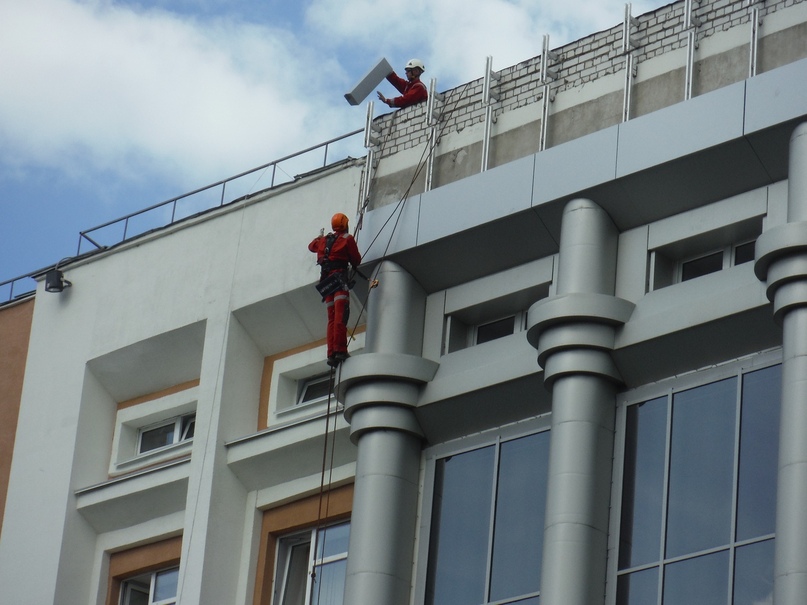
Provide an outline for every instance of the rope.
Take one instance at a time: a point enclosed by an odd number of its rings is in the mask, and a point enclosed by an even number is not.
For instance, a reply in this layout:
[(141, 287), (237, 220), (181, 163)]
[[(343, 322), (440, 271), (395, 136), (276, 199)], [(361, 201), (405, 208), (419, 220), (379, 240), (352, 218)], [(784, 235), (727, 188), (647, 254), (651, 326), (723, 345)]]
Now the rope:
[[(331, 405), (333, 398), (336, 368), (332, 367), (329, 373), (329, 390), (327, 404), (325, 433), (324, 437), (321, 476), (318, 501), (317, 520), (314, 536), (312, 559), (314, 563), (311, 574), (312, 582), (316, 581), (316, 562), (318, 557), (319, 543), (319, 538), (322, 527), (322, 517), (323, 499), (326, 499), (326, 508), (324, 516), (327, 520), (328, 515), (333, 468), (337, 419), (334, 419), (333, 428), (333, 437), (331, 443), (331, 455), (327, 499), (325, 495), (325, 479), (328, 462), (328, 445), (330, 429)], [(322, 587), (321, 581), (318, 587), (317, 602), (319, 604), (319, 593)], [(312, 604), (314, 594), (312, 589), (309, 600)], [(324, 536), (323, 538), (323, 550), (324, 548)]]
[[(329, 515), (329, 507), (332, 488), (337, 427), (337, 418), (334, 418), (332, 430), (330, 425), (331, 409), (335, 386), (341, 382), (341, 363), (338, 367), (338, 381), (337, 377), (337, 368), (331, 368), (329, 375), (329, 385), (320, 484), (318, 501), (317, 519), (312, 560), (316, 563), (319, 549), (319, 536), (322, 528), (323, 518), (327, 519)], [(402, 215), (402, 208), (407, 199), (428, 158), (427, 152), (432, 154), (437, 145), (432, 145), (432, 137), (439, 139), (447, 125), (448, 119), (467, 92), (470, 84), (466, 84), (437, 132), (433, 131), (429, 137), (410, 183), (393, 211), (368, 247), (368, 252), (375, 243), (393, 216), (397, 216), (381, 259), (386, 258), (394, 234)], [(366, 307), (369, 297), (369, 288), (348, 338), (353, 339), (360, 319)], [(320, 581), (317, 590), (317, 603), (319, 603), (322, 586)], [(312, 582), (316, 581), (316, 564), (311, 571)], [(368, 281), (373, 282), (377, 276), (381, 263), (379, 263), (372, 278)], [(314, 593), (312, 589), (309, 603), (313, 605)], [(329, 435), (330, 437), (330, 460), (328, 456)], [(323, 499), (326, 503), (323, 516)], [(338, 400), (334, 412), (338, 412)], [(327, 489), (325, 478), (328, 473)], [(354, 236), (358, 236), (358, 226)], [(382, 145), (386, 143), (389, 134)], [(323, 537), (323, 551), (325, 542)]]
[[(460, 102), (466, 95), (470, 87), (470, 82), (464, 85), (462, 91), (454, 102), (450, 110), (444, 114), (440, 129), (427, 138), (426, 145), (417, 164), (412, 179), (390, 215), (384, 222), (365, 252), (365, 256), (378, 239), (392, 218), (397, 216), (383, 253), (373, 274), (368, 281), (371, 283), (376, 280), (383, 260), (386, 259), (395, 231), (402, 215), (403, 206), (408, 199), (412, 188), (424, 167), (429, 156), (436, 148), (436, 144), (432, 145), (432, 135), (438, 142), (446, 127), (451, 116), (457, 108)], [(353, 341), (359, 322), (368, 302), (370, 289), (369, 288), (356, 318), (353, 328), (350, 333), (349, 338)]]

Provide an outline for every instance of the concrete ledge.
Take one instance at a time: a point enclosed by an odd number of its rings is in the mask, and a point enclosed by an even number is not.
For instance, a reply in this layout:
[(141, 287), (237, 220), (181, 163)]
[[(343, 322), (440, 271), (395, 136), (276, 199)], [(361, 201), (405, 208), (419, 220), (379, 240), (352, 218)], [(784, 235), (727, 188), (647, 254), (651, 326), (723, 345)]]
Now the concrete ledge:
[[(754, 271), (758, 279), (763, 282), (768, 280), (768, 273), (774, 263), (782, 257), (807, 252), (807, 222), (783, 224), (763, 232), (758, 238), (755, 246), (755, 259)], [(769, 293), (769, 299), (772, 299)]]
[(419, 383), (424, 383), (432, 380), (440, 363), (414, 355), (387, 353), (368, 353), (349, 358), (342, 364), (340, 382), (337, 388), (337, 400), (344, 402), (347, 391), (360, 382), (384, 378)]
[(354, 410), (351, 419), (351, 428), (350, 439), (356, 445), (361, 435), (369, 431), (378, 430), (396, 430), (412, 434), (423, 439), (424, 434), (417, 420), (413, 410), (395, 405), (376, 404), (364, 406)]
[(634, 303), (608, 295), (589, 293), (574, 293), (541, 300), (529, 308), (527, 338), (534, 347), (538, 348), (541, 335), (547, 328), (563, 323), (574, 322), (591, 322), (614, 326), (626, 323), (630, 318), (635, 307)]

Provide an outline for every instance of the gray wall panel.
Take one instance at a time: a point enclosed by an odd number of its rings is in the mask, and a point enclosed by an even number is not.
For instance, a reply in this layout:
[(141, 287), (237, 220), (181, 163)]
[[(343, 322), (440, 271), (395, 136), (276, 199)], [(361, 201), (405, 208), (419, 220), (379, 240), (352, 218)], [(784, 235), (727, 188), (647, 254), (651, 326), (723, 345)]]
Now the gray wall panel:
[(617, 166), (617, 177), (625, 176), (711, 147), (742, 136), (745, 82), (741, 82), (672, 106), (663, 110), (627, 122), (619, 126), (619, 148)]
[(530, 208), (531, 203), (534, 165), (534, 156), (529, 156), (422, 194), (420, 229), (418, 235), (418, 244), (433, 241), (459, 231), (471, 228)]
[(545, 150), (536, 155), (533, 204), (537, 205), (575, 193), (611, 180), (615, 179), (619, 128), (614, 126)]
[(744, 132), (748, 134), (797, 118), (807, 115), (807, 58), (759, 75), (747, 80), (746, 109)]
[[(388, 254), (414, 247), (417, 243), (418, 218), (421, 204), (421, 195), (408, 197), (401, 208), (398, 204), (390, 204), (370, 211), (365, 214), (364, 225), (359, 238), (358, 243), (360, 250), (364, 256), (363, 263), (381, 259), (385, 253), (389, 244)], [(375, 241), (368, 250), (374, 239)]]

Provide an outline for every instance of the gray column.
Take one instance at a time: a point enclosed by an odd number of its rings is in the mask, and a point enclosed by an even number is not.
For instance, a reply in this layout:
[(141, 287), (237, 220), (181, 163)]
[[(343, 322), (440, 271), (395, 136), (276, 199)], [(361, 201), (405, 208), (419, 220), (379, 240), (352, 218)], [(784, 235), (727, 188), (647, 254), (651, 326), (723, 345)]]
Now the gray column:
[(438, 364), (421, 358), (422, 339), (425, 309), (425, 292), (409, 274), (392, 262), (384, 261), (378, 276), (379, 286), (370, 293), (365, 353), (348, 359), (342, 367), (338, 397), (345, 402), (345, 415), (351, 426), (351, 438), (358, 447), (358, 453), (345, 592), (345, 604), (409, 605), (416, 529), (422, 433), (414, 413), (421, 384), (433, 378)]
[(628, 320), (634, 304), (614, 297), (618, 232), (608, 215), (590, 200), (578, 199), (567, 203), (562, 221), (556, 296), (540, 301), (530, 308), (528, 323), (528, 339), (538, 350), (538, 361), (544, 369), (544, 382), (552, 392), (552, 428), (541, 590), (541, 605), (593, 605), (604, 602), (615, 408), (615, 392), (621, 378), (609, 352), (614, 348), (614, 328)]
[(774, 604), (779, 605), (802, 605), (807, 602), (807, 464), (807, 122), (796, 128), (791, 138), (788, 192), (788, 223), (766, 231), (757, 239), (755, 272), (760, 280), (766, 282), (768, 298), (773, 302), (774, 317), (783, 326), (783, 352), (782, 389), (774, 576)]

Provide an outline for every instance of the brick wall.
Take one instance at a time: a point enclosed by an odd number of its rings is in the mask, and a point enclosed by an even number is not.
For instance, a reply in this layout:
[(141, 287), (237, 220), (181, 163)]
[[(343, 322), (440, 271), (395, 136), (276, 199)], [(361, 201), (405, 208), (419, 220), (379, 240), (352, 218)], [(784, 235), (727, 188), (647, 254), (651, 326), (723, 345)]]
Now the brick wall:
[[(556, 95), (624, 69), (626, 59), (622, 50), (623, 24), (619, 23), (611, 28), (591, 35), (553, 50), (561, 58), (555, 66), (558, 78), (550, 84), (552, 93)], [(688, 29), (685, 23), (685, 2), (682, 0), (637, 17), (638, 27), (631, 28), (633, 35), (638, 37), (638, 47), (632, 51), (638, 65), (660, 55), (686, 47)], [(693, 13), (702, 23), (696, 30), (696, 40), (701, 41), (715, 34), (737, 27), (748, 28), (754, 5), (760, 9), (760, 17), (807, 0), (768, 0), (749, 5), (748, 0), (692, 0)], [(501, 70), (497, 91), (500, 100), (494, 105), (496, 115), (541, 102), (544, 89), (540, 76), (541, 60), (539, 56)], [(425, 145), (429, 135), (426, 119), (426, 103), (377, 118), (376, 122), (382, 129), (381, 158), (417, 146)], [(436, 104), (445, 114), (439, 126), (442, 132), (458, 132), (484, 120), (485, 108), (481, 99), (483, 82), (480, 78), (444, 92), (444, 101)], [(536, 115), (540, 115), (540, 106), (536, 106)]]

